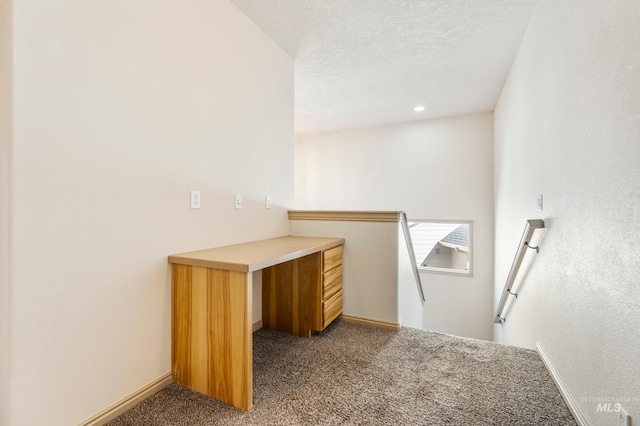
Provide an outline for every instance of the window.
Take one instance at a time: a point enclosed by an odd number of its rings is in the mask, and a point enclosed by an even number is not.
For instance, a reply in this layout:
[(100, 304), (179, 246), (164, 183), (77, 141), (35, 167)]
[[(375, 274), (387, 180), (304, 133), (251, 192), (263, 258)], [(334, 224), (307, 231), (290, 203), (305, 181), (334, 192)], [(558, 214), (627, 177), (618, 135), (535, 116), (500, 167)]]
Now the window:
[(471, 276), (472, 272), (472, 221), (446, 221), (424, 220), (409, 220), (409, 228), (417, 265), (419, 269), (424, 271)]

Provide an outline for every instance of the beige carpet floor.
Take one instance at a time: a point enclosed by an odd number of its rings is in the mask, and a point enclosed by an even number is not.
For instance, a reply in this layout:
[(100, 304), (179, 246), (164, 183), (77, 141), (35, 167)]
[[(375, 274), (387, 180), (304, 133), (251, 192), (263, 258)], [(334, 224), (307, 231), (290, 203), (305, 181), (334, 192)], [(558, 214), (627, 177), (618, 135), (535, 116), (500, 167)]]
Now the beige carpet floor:
[(337, 320), (322, 333), (307, 339), (265, 329), (254, 332), (254, 406), (250, 412), (243, 412), (175, 384), (171, 385), (112, 421), (111, 425), (421, 425), (576, 425), (572, 417), (538, 355), (535, 351), (404, 327), (399, 333)]

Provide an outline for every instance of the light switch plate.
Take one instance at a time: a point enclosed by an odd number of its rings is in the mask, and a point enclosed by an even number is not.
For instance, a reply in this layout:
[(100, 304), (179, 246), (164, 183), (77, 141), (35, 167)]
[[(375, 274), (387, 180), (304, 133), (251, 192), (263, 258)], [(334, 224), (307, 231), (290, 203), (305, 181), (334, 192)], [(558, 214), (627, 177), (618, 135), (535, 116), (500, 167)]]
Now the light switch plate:
[(190, 203), (191, 209), (199, 209), (201, 206), (201, 196), (200, 191), (191, 191), (190, 194)]

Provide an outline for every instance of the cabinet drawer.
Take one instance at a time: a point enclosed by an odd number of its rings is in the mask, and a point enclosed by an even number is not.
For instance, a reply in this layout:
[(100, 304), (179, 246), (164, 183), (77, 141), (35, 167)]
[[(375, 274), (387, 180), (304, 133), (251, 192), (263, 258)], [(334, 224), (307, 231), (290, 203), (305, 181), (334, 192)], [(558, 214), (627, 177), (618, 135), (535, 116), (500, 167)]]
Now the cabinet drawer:
[(322, 299), (326, 300), (338, 291), (342, 289), (342, 265), (341, 265), (323, 274), (323, 288)]
[(339, 246), (328, 250), (324, 251), (323, 256), (323, 271), (328, 271), (342, 264), (343, 246)]
[(343, 302), (342, 295), (342, 289), (336, 293), (328, 300), (323, 303), (323, 323), (322, 327), (323, 329), (329, 324), (338, 316), (342, 313)]

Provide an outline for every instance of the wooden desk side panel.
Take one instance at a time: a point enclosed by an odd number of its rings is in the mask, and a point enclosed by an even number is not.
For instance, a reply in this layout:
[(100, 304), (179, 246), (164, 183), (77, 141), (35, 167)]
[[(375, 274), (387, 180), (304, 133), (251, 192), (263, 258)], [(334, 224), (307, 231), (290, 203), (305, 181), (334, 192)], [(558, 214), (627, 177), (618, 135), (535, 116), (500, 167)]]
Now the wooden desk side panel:
[(319, 307), (321, 299), (321, 252), (312, 254), (267, 268), (263, 269), (263, 327), (288, 332), (301, 336), (310, 337), (313, 330), (321, 320), (321, 312)]
[(172, 372), (174, 382), (244, 410), (249, 410), (252, 405), (252, 331), (251, 312), (252, 290), (251, 281), (247, 273), (184, 265), (174, 264), (172, 268)]
[(192, 293), (190, 284), (191, 278), (192, 268), (188, 266), (178, 265), (172, 265), (172, 304), (171, 329), (172, 342), (171, 349), (172, 371), (173, 381), (189, 387), (190, 381), (190, 373), (188, 369), (190, 362), (192, 334), (190, 325), (191, 321), (191, 307)]

